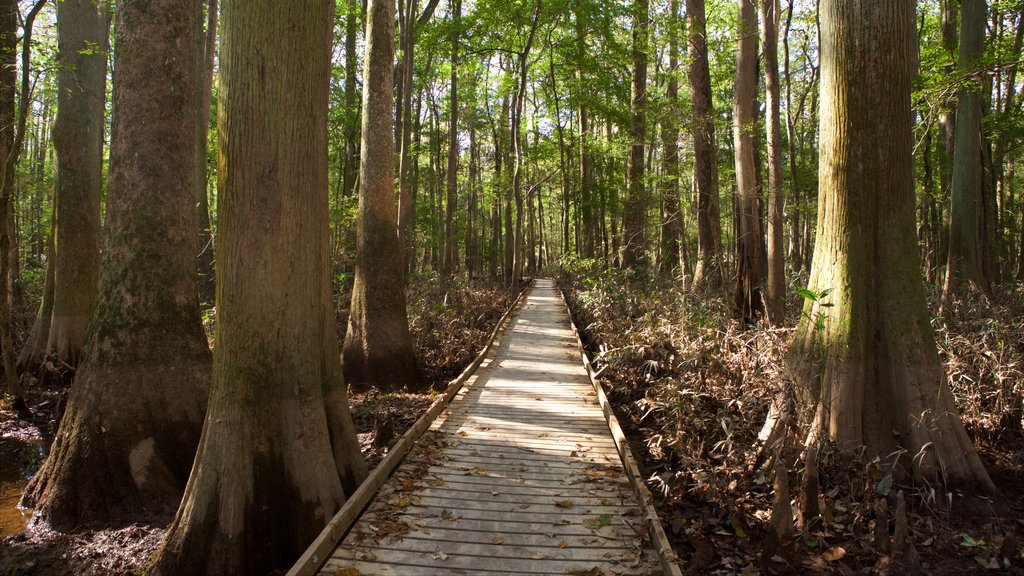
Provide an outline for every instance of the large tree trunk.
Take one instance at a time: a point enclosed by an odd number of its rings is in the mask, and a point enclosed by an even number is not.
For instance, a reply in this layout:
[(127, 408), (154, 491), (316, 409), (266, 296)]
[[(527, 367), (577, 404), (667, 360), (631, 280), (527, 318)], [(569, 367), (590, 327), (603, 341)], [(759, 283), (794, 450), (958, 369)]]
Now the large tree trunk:
[(458, 75), (458, 53), (459, 31), (461, 12), (461, 0), (454, 0), (452, 4), (451, 64), (450, 87), (448, 164), (447, 175), (445, 220), (444, 252), (442, 270), (445, 275), (452, 275), (456, 272), (458, 261), (457, 255), (456, 234), (457, 224), (456, 211), (457, 207), (459, 152), (458, 125), (459, 114), (457, 81)]
[[(943, 310), (947, 308), (952, 298), (968, 286), (986, 295), (991, 292), (990, 279), (985, 274), (982, 248), (986, 234), (984, 189), (982, 163), (982, 104), (981, 83), (976, 80), (958, 90), (951, 192), (950, 235), (946, 278), (943, 296)], [(963, 0), (959, 53), (960, 67), (968, 71), (979, 65), (983, 49), (987, 11), (985, 0)]]
[(394, 147), (392, 132), (393, 3), (374, 1), (367, 17), (367, 41), (364, 62), (364, 86), (356, 270), (347, 331), (344, 344), (345, 377), (353, 387), (364, 390), (372, 386), (385, 390), (418, 389), (418, 372), (408, 325), (404, 284), (404, 257), (398, 239), (392, 160)]
[(7, 224), (12, 205), (14, 170), (14, 159), (20, 149), (15, 145), (15, 93), (17, 61), (16, 56), (18, 26), (20, 15), (17, 0), (3, 0), (0, 4), (0, 172), (0, 243), (0, 363), (3, 369), (6, 392), (14, 399), (13, 406), (24, 416), (29, 416), (16, 368), (16, 361), (13, 351), (13, 326), (11, 308), (10, 255), (11, 231)]
[(633, 46), (632, 51), (633, 67), (631, 87), (631, 120), (629, 133), (630, 145), (630, 153), (628, 157), (627, 178), (628, 195), (625, 204), (623, 218), (624, 246), (622, 267), (630, 267), (645, 264), (645, 239), (646, 191), (644, 180), (645, 169), (644, 144), (646, 140), (647, 64), (649, 46), (648, 31), (649, 25), (648, 0), (638, 0), (632, 5), (633, 15), (632, 34)]
[[(917, 255), (914, 225), (914, 179), (912, 125), (910, 98), (915, 32), (913, 2), (822, 0), (821, 66), (822, 82), (818, 223), (809, 289), (822, 296), (806, 302), (791, 354), (798, 380), (814, 413), (811, 438), (827, 435), (849, 450), (864, 447), (863, 458), (879, 457), (888, 462), (896, 452), (908, 455), (898, 459), (899, 471), (907, 473), (901, 481), (928, 482), (960, 503), (964, 497), (998, 495), (962, 425), (935, 347)], [(987, 509), (991, 504), (971, 500)]]
[(98, 288), (100, 249), (100, 197), (102, 173), (104, 116), (106, 97), (106, 49), (94, 50), (108, 45), (109, 14), (107, 7), (92, 0), (66, 0), (57, 4), (58, 49), (62, 65), (58, 71), (57, 112), (52, 135), (56, 153), (55, 218), (52, 223), (55, 235), (53, 258), (48, 260), (48, 274), (53, 276), (51, 310), (40, 309), (31, 339), (22, 351), (18, 366), (29, 371), (37, 371), (45, 355), (54, 355), (56, 364), (74, 368), (77, 364), (84, 342), (88, 316)]
[(737, 181), (735, 225), (736, 233), (737, 281), (734, 298), (736, 315), (743, 321), (748, 323), (757, 321), (765, 312), (761, 293), (764, 267), (763, 240), (760, 213), (760, 198), (757, 188), (754, 136), (755, 127), (754, 114), (757, 81), (756, 76), (757, 54), (757, 14), (755, 0), (738, 0), (739, 13), (737, 63), (735, 79), (733, 126), (736, 182)]
[(662, 271), (669, 273), (682, 266), (680, 245), (682, 241), (683, 217), (680, 208), (678, 140), (679, 132), (675, 119), (678, 106), (678, 78), (677, 73), (679, 53), (678, 37), (679, 19), (678, 15), (679, 5), (678, 0), (671, 0), (669, 8), (669, 64), (666, 94), (668, 113), (662, 122), (663, 166), (665, 184), (663, 188), (663, 215), (661, 227), (662, 242), (659, 263)]
[[(24, 499), (55, 527), (66, 530), (90, 522), (116, 522), (172, 512), (178, 506), (200, 435), (210, 377), (210, 353), (200, 320), (195, 268), (195, 84), (200, 81), (194, 58), (200, 5), (165, 0), (146, 4), (123, 1), (117, 5), (115, 76), (113, 91), (113, 119), (105, 246), (100, 275), (100, 290), (92, 314), (75, 383), (49, 457), (28, 488)], [(172, 51), (180, 57), (169, 59), (164, 56)]]
[(197, 264), (199, 276), (199, 287), (200, 301), (205, 304), (212, 304), (215, 296), (214, 249), (209, 206), (208, 173), (208, 137), (212, 98), (212, 88), (217, 44), (218, 0), (209, 0), (205, 30), (200, 21), (197, 36), (198, 48), (196, 52), (198, 68), (201, 80), (198, 84), (196, 116), (197, 127), (196, 140), (197, 163), (196, 196), (197, 221), (199, 232), (198, 237)]
[[(152, 569), (153, 574), (181, 576), (196, 574), (264, 574), (290, 566), (366, 475), (348, 408), (335, 330), (329, 273), (327, 118), (333, 1), (305, 2), (300, 9), (288, 1), (252, 3), (224, 0), (221, 43), (219, 212), (218, 257), (218, 319), (209, 412), (188, 488)], [(385, 25), (390, 54), (391, 9), (370, 3), (375, 26)], [(390, 175), (391, 155), (384, 164)]]
[(784, 321), (786, 283), (785, 279), (784, 214), (782, 147), (780, 107), (780, 89), (778, 59), (778, 34), (779, 0), (762, 0), (761, 11), (761, 24), (765, 70), (767, 119), (766, 126), (768, 162), (768, 183), (769, 193), (767, 228), (768, 235), (767, 254), (767, 295), (766, 308), (768, 319), (772, 324), (779, 325)]
[(693, 106), (694, 183), (697, 207), (698, 256), (694, 274), (694, 286), (715, 291), (723, 285), (723, 270), (717, 157), (706, 32), (705, 0), (686, 0), (686, 25), (690, 60), (688, 78)]

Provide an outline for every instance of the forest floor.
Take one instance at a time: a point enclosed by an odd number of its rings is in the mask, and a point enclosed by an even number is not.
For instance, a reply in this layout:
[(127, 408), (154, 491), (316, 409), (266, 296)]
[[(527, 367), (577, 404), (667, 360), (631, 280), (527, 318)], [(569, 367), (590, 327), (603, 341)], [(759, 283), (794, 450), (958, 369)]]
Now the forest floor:
[[(133, 525), (108, 528), (83, 528), (70, 533), (52, 531), (42, 522), (30, 520), (30, 512), (16, 509), (22, 487), (41, 464), (49, 441), (55, 432), (64, 389), (57, 385), (30, 385), (26, 389), (27, 401), (34, 414), (32, 421), (19, 420), (6, 403), (0, 404), (0, 576), (89, 576), (128, 575), (142, 573), (150, 556), (158, 547), (170, 518), (157, 525)], [(422, 371), (420, 380), (434, 391), (440, 390), (472, 361), (513, 298), (499, 287), (471, 284), (457, 280), (447, 284), (431, 276), (411, 284), (408, 296), (410, 327)], [(371, 467), (379, 463), (387, 451), (387, 445), (413, 423), (435, 399), (433, 394), (383, 394), (372, 391), (365, 394), (351, 394), (349, 399), (364, 456)], [(339, 335), (343, 336), (347, 320), (347, 311), (338, 314)], [(343, 290), (336, 299), (347, 310), (348, 294)], [(207, 318), (207, 328), (212, 337), (213, 318)]]
[[(978, 304), (958, 306), (949, 322), (933, 321), (941, 356), (969, 432), (974, 437), (986, 467), (1010, 504), (1008, 515), (979, 522), (954, 518), (938, 503), (943, 496), (919, 487), (898, 485), (881, 462), (870, 462), (827, 448), (821, 453), (820, 474), (822, 519), (795, 534), (795, 553), (787, 564), (779, 555), (763, 555), (773, 500), (773, 474), (754, 467), (757, 435), (786, 378), (785, 359), (792, 328), (743, 327), (731, 318), (726, 299), (700, 296), (680, 290), (678, 281), (588, 270), (585, 265), (560, 279), (572, 313), (636, 454), (642, 462), (663, 523), (686, 574), (889, 574), (891, 558), (875, 550), (875, 507), (882, 499), (894, 511), (897, 491), (906, 491), (910, 537), (920, 557), (922, 574), (1024, 573), (1024, 437), (1021, 432), (1021, 413), (1007, 409), (1007, 398), (1015, 398), (1018, 409), (1024, 386), (1024, 295), (1017, 291), (1000, 295), (989, 309)], [(791, 494), (797, 495), (802, 464), (789, 463)], [(794, 296), (788, 326), (795, 326), (800, 310)]]

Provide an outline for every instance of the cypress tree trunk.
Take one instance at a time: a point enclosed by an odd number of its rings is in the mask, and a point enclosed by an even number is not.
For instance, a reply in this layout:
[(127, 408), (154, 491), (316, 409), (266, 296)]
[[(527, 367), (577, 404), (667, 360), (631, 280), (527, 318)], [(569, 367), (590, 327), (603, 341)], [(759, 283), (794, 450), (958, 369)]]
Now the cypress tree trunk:
[(688, 76), (693, 105), (694, 183), (697, 206), (697, 220), (698, 248), (697, 263), (694, 273), (694, 285), (709, 290), (716, 290), (722, 286), (724, 279), (722, 251), (716, 144), (706, 33), (705, 0), (686, 0), (686, 18), (689, 54), (691, 55)]
[[(947, 309), (953, 296), (970, 286), (987, 296), (991, 292), (990, 279), (985, 273), (982, 248), (986, 234), (985, 219), (984, 176), (982, 166), (982, 86), (980, 81), (975, 80), (959, 89), (956, 118), (951, 190), (950, 233), (946, 278), (943, 296), (943, 310)], [(983, 49), (987, 10), (985, 0), (963, 0), (959, 52), (960, 67), (966, 71), (978, 66)]]
[(779, 8), (778, 0), (761, 0), (761, 23), (765, 69), (767, 120), (766, 125), (768, 164), (768, 176), (769, 200), (767, 224), (768, 231), (767, 256), (767, 296), (766, 309), (769, 321), (777, 326), (784, 321), (785, 294), (786, 288), (785, 271), (783, 174), (780, 105), (780, 89), (778, 59), (778, 30)]
[[(143, 3), (124, 0), (117, 7), (113, 118), (106, 232), (97, 301), (93, 309), (75, 383), (49, 457), (26, 491), (25, 502), (39, 509), (42, 517), (60, 530), (91, 522), (111, 523), (172, 513), (180, 500), (199, 439), (209, 383), (210, 353), (200, 320), (195, 269), (195, 85), (199, 80), (194, 55), (199, 5), (166, 0)], [(179, 58), (165, 58), (173, 51)]]
[(737, 279), (734, 301), (737, 316), (746, 323), (757, 321), (765, 312), (761, 291), (763, 278), (764, 256), (762, 252), (763, 240), (760, 213), (760, 199), (757, 188), (754, 135), (755, 128), (754, 115), (756, 86), (757, 42), (757, 15), (754, 0), (738, 0), (739, 20), (737, 60), (733, 120), (734, 148), (737, 185), (735, 222), (736, 234)]
[(913, 2), (822, 0), (821, 5), (822, 32), (821, 55), (821, 150), (818, 225), (809, 288), (814, 291), (832, 290), (826, 297), (807, 302), (791, 351), (796, 374), (814, 414), (811, 438), (826, 434), (847, 449), (865, 448), (862, 458), (888, 458), (899, 449), (911, 456), (898, 460), (906, 481), (938, 483), (940, 493), (953, 495), (956, 504), (975, 504), (990, 511), (989, 504), (971, 496), (999, 496), (963, 427), (936, 350), (920, 272), (914, 228), (914, 182), (912, 122), (910, 99), (915, 34)]
[[(237, 0), (224, 0), (222, 20), (219, 153), (218, 318), (209, 412), (187, 490), (150, 573), (159, 575), (264, 574), (290, 566), (366, 475), (346, 400), (331, 302), (328, 206), (327, 120), (333, 1), (323, 0), (296, 5), (284, 0), (253, 3)], [(371, 4), (372, 13), (389, 12)]]
[(367, 39), (364, 63), (364, 85), (356, 269), (348, 327), (344, 343), (345, 377), (356, 390), (375, 386), (384, 390), (417, 389), (417, 367), (408, 326), (404, 285), (404, 256), (399, 244), (393, 180), (392, 100), (393, 34), (394, 7), (391, 1), (373, 1), (367, 17)]
[(33, 337), (22, 351), (19, 361), (21, 369), (37, 371), (45, 355), (53, 354), (57, 363), (76, 367), (85, 338), (86, 322), (98, 288), (100, 249), (100, 196), (102, 172), (104, 115), (106, 92), (106, 49), (110, 19), (106, 7), (91, 0), (65, 0), (57, 4), (58, 50), (62, 64), (58, 72), (57, 113), (52, 135), (56, 158), (55, 207), (52, 225), (56, 235), (53, 258), (48, 260), (48, 275), (54, 276), (49, 311), (42, 307), (33, 330)]
[(623, 215), (624, 250), (622, 264), (623, 268), (641, 265), (645, 262), (645, 232), (646, 194), (644, 179), (645, 168), (644, 147), (646, 136), (647, 67), (648, 49), (649, 6), (647, 0), (637, 0), (633, 5), (633, 23), (632, 27), (633, 43), (633, 69), (631, 87), (631, 120), (629, 134), (631, 145), (627, 169), (627, 183), (628, 193)]

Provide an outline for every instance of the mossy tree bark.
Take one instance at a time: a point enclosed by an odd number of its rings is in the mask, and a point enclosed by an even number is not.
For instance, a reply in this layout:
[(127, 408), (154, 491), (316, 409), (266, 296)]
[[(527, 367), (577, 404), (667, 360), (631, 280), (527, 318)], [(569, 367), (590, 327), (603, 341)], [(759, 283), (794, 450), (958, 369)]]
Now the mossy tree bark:
[(915, 233), (912, 116), (910, 97), (915, 35), (913, 2), (822, 0), (821, 5), (821, 150), (817, 236), (808, 289), (829, 295), (806, 303), (790, 355), (806, 403), (813, 414), (811, 438), (825, 434), (847, 449), (864, 446), (866, 458), (886, 458), (898, 451), (906, 451), (898, 462), (911, 480), (939, 482), (939, 494), (995, 496), (997, 492), (963, 427), (936, 350), (920, 270)]
[(356, 266), (348, 327), (343, 348), (345, 376), (352, 387), (364, 390), (372, 386), (385, 390), (418, 390), (418, 371), (408, 325), (404, 280), (405, 258), (399, 243), (393, 179), (392, 89), (394, 2), (374, 0), (367, 7), (367, 38), (364, 62), (364, 81)]
[(705, 0), (686, 0), (685, 11), (689, 58), (688, 79), (693, 108), (692, 129), (694, 152), (694, 184), (697, 207), (698, 254), (694, 275), (694, 286), (715, 291), (723, 286), (723, 270), (716, 142), (706, 32)]
[[(512, 262), (510, 286), (513, 293), (518, 294), (523, 273), (524, 246), (524, 208), (523, 177), (525, 158), (522, 130), (523, 116), (525, 109), (526, 93), (528, 86), (528, 58), (532, 48), (539, 25), (542, 6), (540, 0), (536, 4), (525, 46), (516, 56), (517, 83), (511, 109), (511, 144), (514, 161), (511, 190), (515, 201), (515, 225), (508, 235), (511, 244)], [(511, 224), (510, 215), (506, 215), (506, 223)]]
[(647, 205), (645, 179), (645, 162), (644, 147), (646, 139), (647, 65), (649, 45), (649, 4), (647, 0), (637, 0), (633, 5), (632, 40), (633, 44), (632, 51), (633, 66), (631, 85), (631, 118), (629, 134), (630, 146), (630, 153), (628, 157), (627, 176), (628, 195), (624, 206), (623, 219), (624, 248), (622, 266), (626, 268), (644, 264), (646, 244), (645, 237), (645, 218)]
[(199, 316), (194, 254), (196, 224), (194, 206), (195, 151), (194, 90), (198, 78), (194, 64), (196, 21), (200, 12), (198, 4), (169, 0), (146, 3), (124, 0), (117, 7), (113, 117), (105, 247), (100, 272), (100, 290), (90, 320), (75, 383), (49, 457), (26, 491), (25, 502), (38, 508), (43, 518), (60, 530), (91, 522), (110, 523), (172, 513), (181, 497), (199, 438), (209, 382), (210, 354)]
[(256, 2), (223, 0), (219, 124), (217, 275), (217, 326), (209, 412), (185, 496), (152, 568), (154, 574), (182, 576), (196, 574), (265, 574), (290, 565), (361, 482), (366, 473), (347, 404), (331, 304), (328, 207), (327, 120), (333, 1), (323, 0), (296, 5), (285, 0)]

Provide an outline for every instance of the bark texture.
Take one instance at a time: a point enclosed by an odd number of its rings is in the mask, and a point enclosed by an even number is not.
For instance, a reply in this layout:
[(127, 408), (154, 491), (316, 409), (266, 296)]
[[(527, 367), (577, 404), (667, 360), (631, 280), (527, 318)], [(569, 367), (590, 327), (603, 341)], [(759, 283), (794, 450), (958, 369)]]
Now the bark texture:
[(912, 481), (939, 482), (941, 494), (952, 493), (959, 503), (964, 496), (996, 496), (996, 491), (963, 427), (936, 350), (919, 265), (914, 224), (914, 173), (910, 97), (915, 35), (913, 2), (822, 0), (821, 154), (817, 236), (808, 287), (815, 292), (832, 291), (825, 297), (807, 302), (790, 354), (813, 414), (812, 435), (827, 434), (845, 448), (866, 447), (865, 458), (887, 458), (899, 449), (907, 452), (898, 462)]
[(343, 349), (346, 380), (354, 387), (362, 390), (375, 386), (383, 390), (416, 389), (418, 371), (409, 331), (404, 286), (405, 259), (399, 244), (393, 179), (392, 90), (394, 5), (388, 1), (373, 1), (369, 6), (367, 14), (367, 39), (364, 63), (364, 82), (356, 266), (349, 321)]
[(677, 71), (679, 54), (678, 37), (679, 20), (678, 16), (679, 0), (671, 0), (669, 19), (669, 64), (666, 94), (668, 113), (662, 123), (663, 159), (663, 177), (665, 181), (662, 200), (663, 212), (661, 228), (661, 257), (658, 263), (664, 272), (670, 272), (682, 266), (680, 246), (682, 240), (683, 222), (683, 215), (680, 209), (679, 180), (678, 126), (675, 121), (678, 105), (678, 80)]
[(194, 257), (196, 227), (194, 205), (195, 152), (194, 91), (198, 79), (194, 62), (197, 4), (175, 0), (141, 2), (125, 0), (117, 5), (115, 78), (113, 89), (113, 121), (105, 245), (100, 275), (100, 289), (90, 321), (76, 380), (49, 457), (26, 491), (25, 502), (38, 508), (43, 518), (61, 530), (92, 522), (110, 523), (172, 513), (180, 500), (199, 438), (209, 385), (210, 352), (200, 323)]
[(264, 574), (289, 567), (366, 475), (348, 408), (333, 320), (329, 273), (327, 118), (333, 1), (323, 0), (296, 5), (290, 1), (223, 0), (219, 124), (217, 304), (218, 318), (209, 411), (187, 490), (151, 573), (177, 576), (207, 574)]

